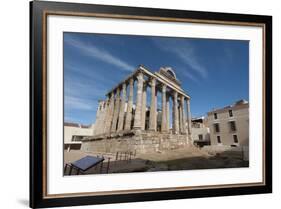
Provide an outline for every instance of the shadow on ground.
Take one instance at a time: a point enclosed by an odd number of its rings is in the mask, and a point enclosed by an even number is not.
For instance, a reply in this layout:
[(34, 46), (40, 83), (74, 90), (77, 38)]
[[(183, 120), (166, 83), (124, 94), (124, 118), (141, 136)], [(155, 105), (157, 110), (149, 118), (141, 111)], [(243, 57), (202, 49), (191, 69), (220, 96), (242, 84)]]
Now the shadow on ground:
[(29, 205), (29, 200), (25, 199), (18, 199), (17, 202), (24, 206), (28, 207)]
[(229, 153), (221, 153), (214, 156), (208, 157), (190, 157), (171, 160), (165, 161), (150, 161), (151, 167), (148, 171), (169, 170), (184, 170), (205, 169), (227, 168), (229, 168), (249, 167), (249, 161), (245, 161), (239, 157), (228, 157)]
[[(240, 152), (226, 151), (224, 152), (218, 153), (215, 155), (210, 155), (192, 156), (180, 158), (175, 157), (175, 159), (167, 160), (161, 160), (161, 154), (158, 154), (158, 156), (144, 155), (140, 156), (137, 158), (129, 160), (121, 160), (109, 162), (109, 164), (105, 159), (105, 162), (94, 167), (83, 173), (86, 174), (122, 173), (141, 172), (166, 171), (186, 170), (203, 169), (231, 168), (249, 167), (249, 161), (242, 160), (244, 159)], [(77, 173), (75, 169), (73, 169), (71, 174), (69, 174), (69, 169), (66, 169), (65, 175), (76, 175)]]

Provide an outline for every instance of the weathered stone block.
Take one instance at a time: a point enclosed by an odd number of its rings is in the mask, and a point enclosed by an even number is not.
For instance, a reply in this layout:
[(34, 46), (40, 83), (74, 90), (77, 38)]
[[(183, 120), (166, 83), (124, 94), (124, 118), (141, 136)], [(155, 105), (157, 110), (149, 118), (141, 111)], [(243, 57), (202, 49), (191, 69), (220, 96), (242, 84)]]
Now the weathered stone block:
[(82, 144), (81, 149), (85, 151), (100, 152), (109, 152), (114, 153), (118, 151), (128, 151), (140, 153), (155, 152), (165, 150), (173, 149), (177, 149), (181, 147), (188, 146), (187, 139), (187, 135), (166, 134), (168, 133), (163, 134), (158, 132), (146, 131), (137, 131), (139, 132), (134, 131), (128, 132), (127, 130), (126, 134), (121, 134), (117, 133), (110, 136), (102, 135), (97, 136), (89, 137), (83, 140)]

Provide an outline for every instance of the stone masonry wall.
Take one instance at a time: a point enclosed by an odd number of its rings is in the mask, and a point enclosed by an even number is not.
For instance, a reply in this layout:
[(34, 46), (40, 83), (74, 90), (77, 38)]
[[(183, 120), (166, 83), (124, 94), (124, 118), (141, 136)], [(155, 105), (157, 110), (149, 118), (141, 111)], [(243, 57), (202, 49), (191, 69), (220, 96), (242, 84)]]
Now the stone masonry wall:
[(127, 136), (123, 135), (124, 136), (117, 136), (106, 138), (100, 138), (84, 140), (81, 147), (81, 150), (91, 152), (97, 152), (114, 153), (118, 151), (129, 151), (138, 153), (161, 152), (161, 151), (182, 148), (189, 145), (190, 140), (187, 135), (180, 135), (168, 134), (145, 131), (141, 132), (142, 133)]

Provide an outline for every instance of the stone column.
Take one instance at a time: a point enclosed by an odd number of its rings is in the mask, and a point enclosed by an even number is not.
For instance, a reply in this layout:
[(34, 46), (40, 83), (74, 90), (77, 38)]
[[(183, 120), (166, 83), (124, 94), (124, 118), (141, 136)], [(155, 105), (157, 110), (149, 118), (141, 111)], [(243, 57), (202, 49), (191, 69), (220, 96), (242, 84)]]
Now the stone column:
[(167, 132), (167, 114), (166, 110), (167, 112), (166, 103), (166, 87), (167, 89), (166, 85), (163, 85), (162, 88), (162, 110), (161, 125), (161, 132)]
[(179, 133), (182, 133), (183, 129), (182, 118), (182, 108), (181, 103), (180, 101), (178, 105), (179, 117)]
[(120, 108), (119, 114), (118, 127), (117, 131), (119, 131), (123, 130), (124, 124), (124, 114), (125, 110), (126, 94), (126, 87), (127, 87), (126, 83), (123, 83), (122, 88), (122, 96)]
[(186, 104), (187, 112), (187, 116), (188, 126), (187, 124), (188, 129), (188, 133), (190, 136), (191, 132), (191, 119), (190, 104), (190, 99), (186, 98)]
[(102, 129), (102, 132), (103, 134), (107, 132), (108, 128), (107, 130), (107, 125), (108, 121), (107, 123), (108, 118), (108, 114), (109, 110), (110, 101), (107, 97), (107, 99), (105, 103), (105, 114), (104, 121)]
[(134, 80), (132, 77), (129, 81), (129, 96), (128, 98), (127, 109), (125, 123), (125, 130), (130, 130), (131, 128), (132, 114), (133, 102), (134, 86)]
[(98, 104), (98, 106), (96, 114), (95, 129), (95, 134), (99, 134), (99, 126), (100, 122), (101, 108), (101, 102), (99, 99)]
[(137, 91), (136, 106), (134, 118), (134, 124), (133, 128), (136, 129), (141, 129), (141, 125), (142, 123), (141, 119), (142, 105), (142, 100), (143, 84), (143, 75), (141, 71), (137, 76)]
[(107, 113), (106, 122), (106, 128), (105, 132), (108, 133), (110, 133), (111, 126), (113, 118), (114, 110), (114, 92), (111, 92), (109, 100), (109, 104)]
[(147, 92), (147, 85), (145, 84), (143, 85), (142, 100), (142, 106), (141, 121), (142, 121), (141, 128), (143, 130), (145, 130), (146, 114), (146, 108)]
[(167, 118), (166, 121), (167, 119), (166, 125), (167, 123), (167, 130), (169, 133), (170, 129), (170, 110), (169, 99), (169, 95), (167, 94), (166, 109), (166, 114)]
[(151, 83), (151, 102), (150, 107), (149, 124), (149, 130), (156, 131), (157, 122), (156, 107), (157, 104), (155, 103), (157, 102), (156, 99), (156, 88), (155, 90), (156, 83), (156, 79), (154, 78), (152, 78)]
[(116, 132), (117, 123), (119, 114), (120, 106), (120, 90), (118, 86), (116, 93), (115, 102), (114, 110), (113, 119), (111, 127), (111, 132)]
[(178, 94), (175, 90), (174, 92), (173, 99), (173, 132), (174, 134), (178, 134), (179, 132), (179, 121), (178, 106)]
[(181, 112), (182, 116), (182, 131), (180, 131), (184, 134), (186, 134), (186, 115), (184, 109), (184, 96), (181, 96), (180, 99), (181, 104), (181, 108), (182, 114)]

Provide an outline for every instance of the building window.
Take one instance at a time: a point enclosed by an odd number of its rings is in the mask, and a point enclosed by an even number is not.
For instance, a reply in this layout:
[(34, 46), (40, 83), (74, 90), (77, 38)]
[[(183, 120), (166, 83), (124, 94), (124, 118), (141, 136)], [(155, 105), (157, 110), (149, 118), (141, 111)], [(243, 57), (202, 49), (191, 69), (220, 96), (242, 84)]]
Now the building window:
[(216, 133), (220, 132), (220, 128), (218, 123), (215, 123), (214, 125), (214, 129)]
[(236, 129), (236, 125), (235, 121), (230, 121), (229, 123), (230, 127), (230, 131), (233, 132), (234, 132), (238, 129)]
[(237, 135), (233, 135), (233, 137), (234, 143), (238, 143), (238, 139)]
[(215, 119), (219, 118), (217, 117), (217, 113), (214, 113), (214, 119)]
[(229, 117), (233, 117), (233, 113), (232, 110), (229, 110)]
[(75, 142), (79, 141), (82, 141), (83, 137), (84, 136), (73, 135), (72, 137), (72, 141), (77, 141)]
[(217, 143), (221, 144), (219, 143), (221, 143), (221, 139), (220, 136), (217, 136)]
[(203, 140), (203, 135), (201, 134), (198, 135), (199, 140)]

